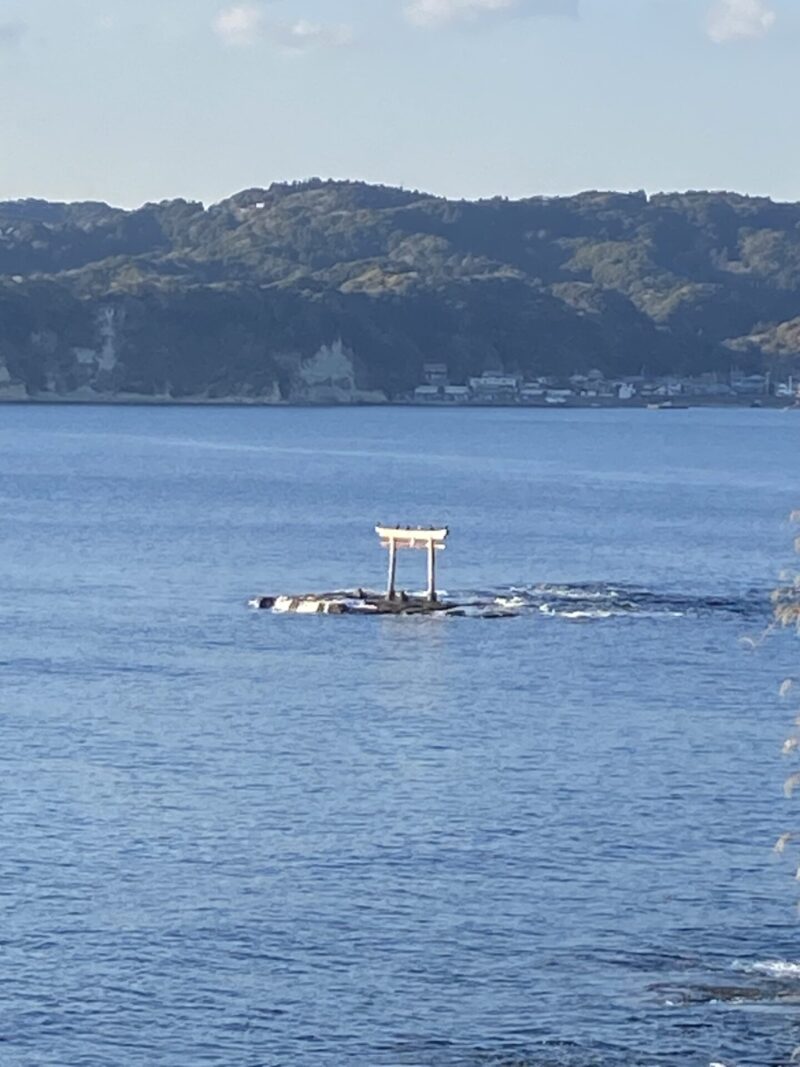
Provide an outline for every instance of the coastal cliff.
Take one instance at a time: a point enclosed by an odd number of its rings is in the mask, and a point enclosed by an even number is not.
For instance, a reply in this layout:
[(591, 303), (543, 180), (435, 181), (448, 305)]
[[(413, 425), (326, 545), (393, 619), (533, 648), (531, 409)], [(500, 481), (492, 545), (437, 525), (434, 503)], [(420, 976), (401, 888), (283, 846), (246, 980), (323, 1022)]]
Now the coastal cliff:
[(800, 351), (800, 206), (727, 193), (639, 194), (588, 193), (566, 198), (461, 202), (364, 183), (311, 181), (243, 192), (213, 207), (177, 200), (125, 211), (104, 204), (0, 203), (0, 400), (145, 400), (153, 402), (330, 403), (385, 402), (405, 396), (419, 383), (425, 362), (444, 361), (454, 382), (491, 368), (526, 375), (566, 375), (596, 369), (608, 375), (725, 372), (791, 371)]

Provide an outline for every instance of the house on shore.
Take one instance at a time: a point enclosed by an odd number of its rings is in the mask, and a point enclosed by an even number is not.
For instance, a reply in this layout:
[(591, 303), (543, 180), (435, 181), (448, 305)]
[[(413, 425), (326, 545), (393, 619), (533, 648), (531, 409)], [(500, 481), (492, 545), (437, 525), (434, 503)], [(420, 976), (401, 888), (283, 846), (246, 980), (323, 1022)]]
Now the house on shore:
[(428, 362), (423, 365), (423, 378), (424, 384), (431, 386), (447, 386), (449, 381), (447, 364), (442, 362)]
[(414, 391), (413, 398), (416, 403), (434, 403), (440, 401), (442, 394), (440, 386), (426, 384), (417, 386)]
[(506, 402), (519, 400), (521, 379), (518, 375), (510, 375), (494, 372), (486, 371), (479, 377), (473, 377), (469, 379), (469, 388), (474, 399), (479, 401), (490, 402)]

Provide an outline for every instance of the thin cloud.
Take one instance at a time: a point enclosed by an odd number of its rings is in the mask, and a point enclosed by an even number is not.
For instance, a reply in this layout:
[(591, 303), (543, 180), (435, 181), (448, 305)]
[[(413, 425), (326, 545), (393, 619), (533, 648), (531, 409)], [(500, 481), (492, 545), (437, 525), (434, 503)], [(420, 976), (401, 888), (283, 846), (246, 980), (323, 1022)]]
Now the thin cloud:
[(461, 22), (473, 22), (490, 15), (551, 16), (577, 17), (579, 0), (406, 0), (404, 10), (407, 20), (414, 25), (426, 28), (439, 28)]
[(234, 47), (246, 47), (256, 43), (263, 33), (265, 24), (265, 17), (261, 8), (251, 4), (238, 4), (220, 11), (214, 20), (213, 27), (214, 31), (224, 44)]
[(318, 47), (339, 47), (352, 43), (354, 35), (351, 27), (344, 25), (327, 25), (304, 20), (299, 20), (290, 24), (279, 24), (270, 26), (268, 36), (276, 43), (291, 51), (305, 51)]
[(707, 33), (714, 43), (725, 43), (730, 41), (759, 38), (765, 36), (773, 27), (777, 18), (776, 12), (766, 0), (717, 0), (709, 12), (707, 22)]
[(320, 47), (338, 47), (350, 43), (354, 37), (351, 28), (345, 25), (328, 25), (304, 19), (300, 19), (290, 23), (278, 23), (267, 20), (263, 7), (255, 4), (244, 3), (235, 5), (219, 12), (213, 23), (214, 32), (225, 45), (232, 47), (248, 47), (264, 41), (293, 52), (303, 52)]
[(517, 0), (410, 0), (405, 9), (408, 20), (416, 25), (426, 27), (439, 27), (463, 20), (473, 20), (491, 12), (511, 10), (517, 6)]

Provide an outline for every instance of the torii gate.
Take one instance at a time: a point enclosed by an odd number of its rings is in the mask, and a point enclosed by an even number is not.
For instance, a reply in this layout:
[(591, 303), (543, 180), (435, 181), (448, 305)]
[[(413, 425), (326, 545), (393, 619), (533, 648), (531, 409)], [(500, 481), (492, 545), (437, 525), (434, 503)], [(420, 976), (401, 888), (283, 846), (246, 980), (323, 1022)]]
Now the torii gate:
[(380, 538), (382, 546), (389, 549), (389, 567), (387, 593), (387, 600), (396, 599), (396, 574), (397, 548), (405, 548), (426, 550), (428, 554), (428, 574), (427, 599), (433, 603), (437, 602), (435, 559), (437, 551), (445, 549), (445, 541), (449, 533), (449, 528), (390, 527), (376, 526), (376, 532)]

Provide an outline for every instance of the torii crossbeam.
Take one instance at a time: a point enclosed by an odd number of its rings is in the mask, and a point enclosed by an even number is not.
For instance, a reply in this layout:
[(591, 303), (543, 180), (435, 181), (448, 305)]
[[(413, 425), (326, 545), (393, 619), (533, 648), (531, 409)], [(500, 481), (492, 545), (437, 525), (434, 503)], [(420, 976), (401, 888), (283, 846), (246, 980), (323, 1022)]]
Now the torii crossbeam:
[(381, 540), (382, 546), (389, 549), (389, 568), (387, 592), (387, 600), (396, 599), (396, 568), (398, 548), (426, 550), (428, 554), (428, 576), (427, 599), (433, 603), (437, 602), (436, 579), (436, 552), (445, 549), (445, 541), (449, 533), (449, 528), (391, 527), (378, 525), (375, 530)]

